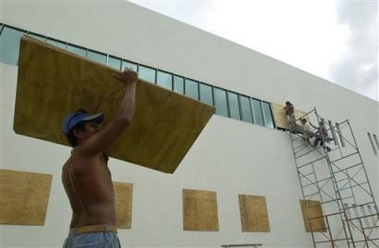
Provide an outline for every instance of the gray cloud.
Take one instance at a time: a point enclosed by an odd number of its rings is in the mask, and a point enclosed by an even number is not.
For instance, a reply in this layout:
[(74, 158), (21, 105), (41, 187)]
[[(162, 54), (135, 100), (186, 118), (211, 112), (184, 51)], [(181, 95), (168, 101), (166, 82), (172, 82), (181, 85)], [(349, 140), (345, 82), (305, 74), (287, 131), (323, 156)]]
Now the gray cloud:
[(335, 83), (372, 98), (378, 101), (378, 2), (374, 0), (369, 1), (339, 1), (337, 5), (337, 12), (340, 24), (349, 26), (350, 34), (347, 51), (340, 60), (333, 64), (329, 72), (330, 76)]

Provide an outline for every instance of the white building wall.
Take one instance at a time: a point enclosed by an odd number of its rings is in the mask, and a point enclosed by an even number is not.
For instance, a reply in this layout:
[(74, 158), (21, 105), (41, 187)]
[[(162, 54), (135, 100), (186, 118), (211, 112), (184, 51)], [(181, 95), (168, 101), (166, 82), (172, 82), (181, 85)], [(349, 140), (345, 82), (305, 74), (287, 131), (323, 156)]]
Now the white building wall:
[[(214, 247), (230, 243), (260, 243), (272, 247), (310, 247), (312, 243), (310, 234), (305, 233), (299, 203), (301, 196), (290, 140), (287, 133), (214, 115), (175, 173), (171, 175), (161, 173), (114, 159), (109, 162), (114, 181), (133, 183), (133, 198), (132, 229), (118, 231), (123, 246), (162, 247)], [(1, 1), (0, 22), (124, 58), (265, 100), (279, 104), (289, 99), (299, 110), (310, 111), (315, 106), (321, 115), (334, 121), (350, 120), (377, 200), (378, 196), (378, 156), (374, 155), (367, 137), (367, 132), (379, 134), (379, 115), (378, 102), (369, 99), (259, 53), (135, 5), (127, 2), (83, 1), (77, 2), (47, 1)], [(13, 123), (17, 76), (17, 67), (1, 64), (0, 70), (2, 104), (1, 123), (1, 168), (46, 173), (54, 175), (45, 225), (40, 227), (0, 225), (0, 247), (60, 247), (67, 234), (71, 211), (61, 183), (61, 166), (68, 156), (70, 148), (14, 134)], [(182, 188), (216, 191), (220, 230), (216, 232), (201, 232), (183, 231), (182, 216)], [(271, 231), (267, 233), (242, 233), (239, 213), (238, 194), (262, 195), (266, 197)]]

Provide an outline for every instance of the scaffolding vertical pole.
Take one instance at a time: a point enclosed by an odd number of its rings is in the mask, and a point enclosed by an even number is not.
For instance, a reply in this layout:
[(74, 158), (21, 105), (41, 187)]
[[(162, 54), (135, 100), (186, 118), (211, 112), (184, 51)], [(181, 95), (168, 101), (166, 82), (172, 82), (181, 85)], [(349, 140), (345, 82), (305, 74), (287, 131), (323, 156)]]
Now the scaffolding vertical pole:
[(336, 123), (336, 126), (338, 134), (339, 135), (342, 147), (345, 147), (345, 143), (343, 139), (342, 133), (340, 129), (339, 123)]
[(329, 124), (333, 139), (335, 145), (337, 146), (339, 145), (338, 142), (335, 130), (333, 127), (332, 121), (329, 120), (328, 122)]

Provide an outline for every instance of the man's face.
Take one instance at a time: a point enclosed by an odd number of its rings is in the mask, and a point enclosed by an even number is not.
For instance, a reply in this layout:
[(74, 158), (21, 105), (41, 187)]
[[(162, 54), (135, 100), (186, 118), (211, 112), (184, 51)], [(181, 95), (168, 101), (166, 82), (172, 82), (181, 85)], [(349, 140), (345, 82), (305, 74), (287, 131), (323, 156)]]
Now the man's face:
[(89, 121), (84, 124), (84, 129), (81, 133), (82, 139), (85, 140), (87, 139), (96, 133), (100, 131), (100, 125), (94, 121)]
[(98, 132), (100, 129), (99, 125), (100, 127), (100, 125), (94, 121), (88, 121), (85, 125), (85, 131), (88, 132)]

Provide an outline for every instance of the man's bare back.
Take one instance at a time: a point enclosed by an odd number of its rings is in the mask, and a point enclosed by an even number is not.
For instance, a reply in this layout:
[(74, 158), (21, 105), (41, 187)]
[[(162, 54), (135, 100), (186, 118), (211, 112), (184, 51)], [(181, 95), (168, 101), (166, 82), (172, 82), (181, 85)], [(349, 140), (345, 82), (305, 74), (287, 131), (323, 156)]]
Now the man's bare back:
[(106, 224), (115, 225), (116, 219), (113, 183), (112, 185), (111, 175), (103, 155), (99, 154), (95, 156), (89, 157), (80, 154), (80, 151), (74, 150), (73, 154), (68, 160), (63, 167), (62, 180), (73, 211), (72, 222), (71, 220), (70, 228), (74, 228), (84, 226), (98, 224)]

